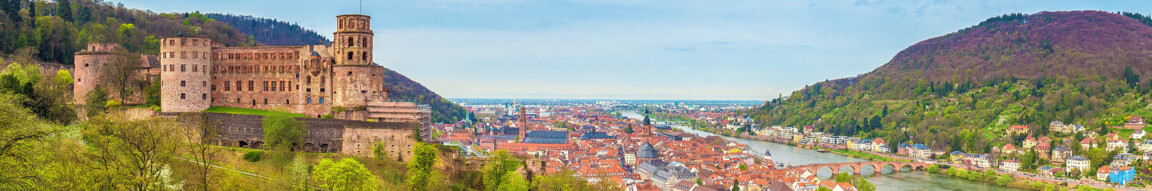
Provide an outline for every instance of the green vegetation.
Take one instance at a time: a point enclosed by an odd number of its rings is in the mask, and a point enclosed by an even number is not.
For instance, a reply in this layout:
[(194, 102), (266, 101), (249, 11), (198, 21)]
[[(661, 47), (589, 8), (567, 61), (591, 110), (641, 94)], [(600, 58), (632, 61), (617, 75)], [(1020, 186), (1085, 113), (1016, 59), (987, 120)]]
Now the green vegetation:
[(590, 183), (585, 179), (575, 175), (575, 172), (567, 169), (561, 170), (563, 171), (533, 177), (532, 190), (547, 191), (604, 191), (619, 190), (618, 186), (610, 181), (602, 181), (595, 183)]
[(227, 107), (213, 106), (203, 112), (216, 113), (243, 114), (252, 115), (277, 116), (286, 116), (304, 118), (308, 118), (305, 115), (286, 112), (278, 111), (261, 110), (257, 109), (239, 108)]
[[(896, 149), (898, 144), (908, 142), (923, 143), (935, 150), (991, 153), (991, 148), (1011, 144), (1020, 146), (1026, 135), (1008, 136), (1006, 129), (1013, 125), (1027, 125), (1035, 138), (1047, 136), (1055, 138), (1072, 136), (1052, 131), (1047, 124), (1052, 121), (1083, 125), (1090, 131), (1105, 133), (1109, 131), (1107, 127), (1122, 126), (1125, 117), (1131, 115), (1152, 116), (1152, 110), (1146, 109), (1152, 99), (1152, 68), (1141, 64), (1152, 56), (1134, 56), (1128, 53), (1143, 51), (1124, 48), (1091, 48), (1108, 39), (1128, 39), (1114, 46), (1124, 47), (1132, 43), (1152, 42), (1152, 38), (1130, 39), (1123, 34), (1130, 32), (1148, 32), (1152, 29), (1111, 13), (1088, 11), (1084, 12), (1043, 12), (1029, 15), (1011, 14), (990, 19), (976, 26), (910, 46), (887, 63), (873, 71), (856, 77), (819, 82), (794, 92), (789, 97), (773, 99), (760, 108), (750, 112), (761, 125), (805, 126), (812, 125), (820, 132), (869, 138), (881, 137), (888, 141), (890, 148)], [(1082, 30), (1110, 31), (1102, 36), (1058, 40), (1052, 34), (1078, 33)], [(1072, 22), (1071, 19), (1095, 19), (1100, 22)], [(1135, 62), (1122, 62), (1117, 60), (1142, 60)], [(1020, 25), (1026, 20), (1029, 25)]]
[(855, 176), (845, 173), (840, 173), (834, 176), (835, 182), (842, 183), (849, 183), (856, 187), (860, 191), (875, 191), (876, 187), (872, 184), (862, 177)]
[(282, 115), (265, 115), (263, 118), (263, 122), (262, 126), (264, 135), (264, 147), (271, 150), (282, 151), (288, 150), (302, 142), (303, 142), (307, 132), (307, 125), (303, 122), (298, 121), (293, 117)]
[(413, 147), (413, 159), (408, 164), (408, 178), (407, 182), (415, 191), (438, 190), (442, 190), (446, 189), (443, 184), (444, 179), (443, 175), (433, 169), (435, 164), (437, 163), (437, 156), (438, 150), (432, 145), (421, 143), (416, 143)]
[(22, 48), (27, 47), (38, 52), (35, 59), (69, 65), (73, 63), (73, 54), (92, 42), (117, 43), (129, 51), (147, 54), (159, 54), (159, 38), (176, 36), (178, 34), (202, 36), (232, 46), (253, 45), (248, 36), (241, 33), (227, 24), (203, 17), (196, 17), (197, 13), (190, 14), (182, 13), (157, 13), (149, 11), (125, 8), (106, 1), (79, 0), (57, 1), (56, 7), (47, 6), (53, 1), (33, 0), (12, 0), (3, 2), (4, 6), (0, 6), (0, 23), (7, 23), (0, 30), (0, 54), (11, 54)]
[(831, 150), (832, 152), (849, 156), (857, 158), (861, 158), (876, 161), (893, 161), (893, 159), (886, 157), (880, 156), (873, 154), (859, 151), (844, 149), (839, 149), (835, 150)]
[(334, 162), (330, 159), (323, 159), (315, 166), (312, 175), (320, 183), (319, 187), (329, 190), (340, 191), (378, 190), (379, 188), (377, 183), (370, 171), (362, 164), (356, 160), (351, 158), (343, 158), (338, 162)]
[(263, 156), (264, 151), (252, 151), (248, 152), (243, 155), (243, 159), (246, 161), (252, 162), (256, 162), (261, 160)]
[(484, 190), (491, 191), (518, 190), (526, 190), (530, 187), (528, 183), (519, 172), (515, 171), (523, 164), (520, 160), (510, 154), (505, 150), (496, 150), (495, 152), (491, 153), (486, 164), (482, 168)]

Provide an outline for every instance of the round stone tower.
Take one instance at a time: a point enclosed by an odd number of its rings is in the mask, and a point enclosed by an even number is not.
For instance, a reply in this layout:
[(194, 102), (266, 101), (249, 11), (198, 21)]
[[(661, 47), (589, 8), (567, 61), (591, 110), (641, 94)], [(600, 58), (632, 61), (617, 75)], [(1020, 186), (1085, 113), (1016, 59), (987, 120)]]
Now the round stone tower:
[(332, 76), (333, 82), (333, 105), (348, 108), (366, 105), (369, 99), (383, 95), (382, 80), (383, 68), (372, 63), (373, 32), (370, 28), (370, 16), (355, 14), (337, 15), (338, 27), (334, 35), (334, 40), (330, 48), (335, 59)]
[[(88, 93), (104, 82), (100, 75), (104, 65), (113, 61), (114, 51), (119, 49), (119, 45), (110, 43), (91, 43), (83, 50), (75, 53), (74, 58), (74, 103), (81, 105), (86, 104), (86, 100)], [(110, 91), (107, 87), (103, 87), (106, 92)]]
[(161, 106), (162, 112), (200, 112), (209, 108), (212, 100), (210, 91), (211, 73), (211, 41), (205, 38), (189, 37), (174, 37), (161, 40), (161, 63), (162, 67), (161, 76)]

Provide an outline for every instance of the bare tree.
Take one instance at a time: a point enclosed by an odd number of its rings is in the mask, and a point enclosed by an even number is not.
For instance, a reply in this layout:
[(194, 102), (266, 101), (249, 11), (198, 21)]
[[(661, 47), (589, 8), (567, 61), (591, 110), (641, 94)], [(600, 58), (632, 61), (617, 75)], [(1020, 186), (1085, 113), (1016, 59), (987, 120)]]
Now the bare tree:
[(199, 113), (180, 114), (177, 119), (182, 137), (185, 141), (188, 154), (193, 157), (195, 167), (194, 170), (195, 181), (199, 182), (201, 190), (210, 190), (210, 183), (213, 178), (211, 175), (211, 163), (215, 158), (217, 151), (213, 149), (210, 144), (216, 137), (219, 133), (218, 129), (219, 123), (209, 120), (205, 114)]
[(85, 124), (84, 136), (89, 142), (91, 150), (83, 153), (84, 157), (83, 164), (98, 173), (97, 187), (119, 190), (158, 190), (173, 187), (169, 182), (171, 178), (166, 172), (170, 172), (167, 166), (179, 147), (177, 135), (172, 123), (163, 119), (155, 118), (140, 120), (130, 120), (122, 114), (110, 114), (102, 117), (94, 117)]
[(140, 67), (139, 55), (133, 54), (122, 49), (114, 52), (112, 58), (109, 63), (103, 65), (100, 75), (101, 79), (105, 81), (110, 86), (110, 92), (116, 96), (122, 104), (126, 104), (126, 100), (133, 94), (134, 87), (139, 87), (139, 85), (145, 81), (139, 80), (136, 70)]

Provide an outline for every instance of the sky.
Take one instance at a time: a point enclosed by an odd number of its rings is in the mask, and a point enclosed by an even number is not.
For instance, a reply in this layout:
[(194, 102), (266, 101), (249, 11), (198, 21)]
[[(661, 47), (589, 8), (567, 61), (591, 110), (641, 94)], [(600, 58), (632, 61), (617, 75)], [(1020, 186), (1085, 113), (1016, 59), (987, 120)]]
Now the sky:
[(890, 60), (897, 52), (917, 42), (972, 26), (990, 17), (1010, 13), (1081, 10), (1125, 11), (1152, 14), (1152, 1), (1072, 1), (1056, 0), (1034, 1), (1000, 0), (978, 1), (973, 0), (897, 1), (878, 0), (766, 1), (591, 0), (551, 1), (512, 0), (427, 0), (423, 1), (341, 0), (110, 0), (128, 7), (163, 12), (181, 12), (226, 13), (271, 18), (298, 24), (330, 38), (336, 27), (335, 15), (360, 13), (372, 16), (375, 62), (399, 72), (447, 98), (736, 100), (769, 100), (820, 81), (856, 76), (870, 71)]

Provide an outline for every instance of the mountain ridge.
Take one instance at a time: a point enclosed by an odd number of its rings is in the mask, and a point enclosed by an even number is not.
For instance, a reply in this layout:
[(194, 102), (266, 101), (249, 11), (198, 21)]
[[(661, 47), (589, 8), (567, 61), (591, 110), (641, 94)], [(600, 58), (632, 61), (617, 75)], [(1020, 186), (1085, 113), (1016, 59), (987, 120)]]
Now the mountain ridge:
[(933, 148), (956, 147), (955, 150), (986, 152), (995, 144), (1012, 143), (1018, 145), (1021, 137), (1003, 136), (1005, 127), (1012, 125), (1028, 125), (1035, 134), (1056, 136), (1046, 125), (1051, 121), (1080, 124), (1102, 133), (1111, 131), (1109, 127), (1121, 124), (1125, 116), (1135, 114), (1147, 117), (1152, 83), (1146, 74), (1152, 69), (1152, 51), (1152, 26), (1146, 16), (1133, 13), (1110, 13), (1099, 11), (1061, 11), (1030, 14), (1009, 14), (991, 18), (971, 27), (918, 42), (899, 52), (887, 63), (869, 72), (853, 77), (818, 82), (796, 91), (786, 98), (772, 99), (751, 113), (763, 125), (813, 125), (820, 131), (836, 134), (886, 138), (892, 145), (904, 141), (927, 143)]

